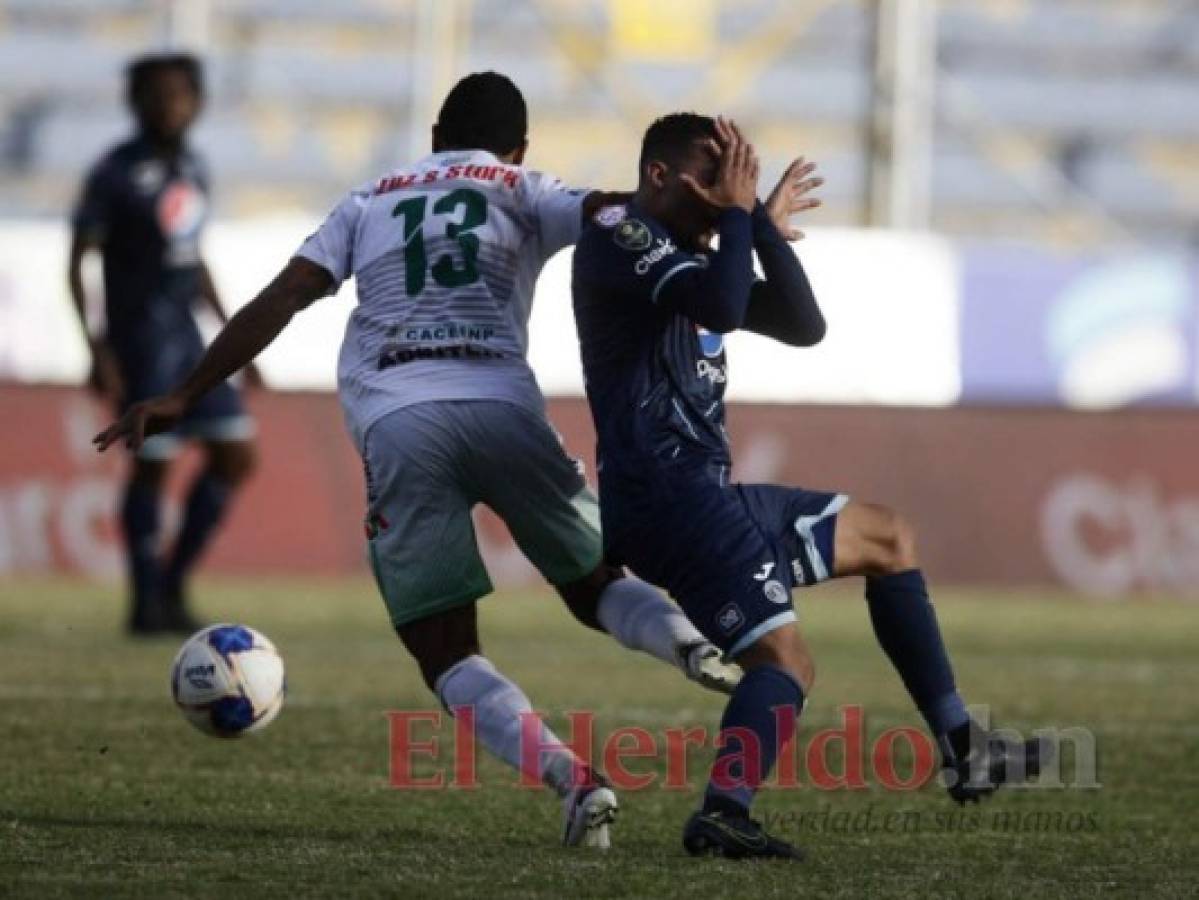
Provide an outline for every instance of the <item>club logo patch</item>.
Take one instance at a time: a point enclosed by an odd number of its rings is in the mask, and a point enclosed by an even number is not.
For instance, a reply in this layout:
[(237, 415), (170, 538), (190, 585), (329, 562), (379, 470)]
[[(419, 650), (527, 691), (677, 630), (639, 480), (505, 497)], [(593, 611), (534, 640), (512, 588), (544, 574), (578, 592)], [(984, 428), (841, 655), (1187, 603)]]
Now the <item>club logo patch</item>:
[(637, 252), (647, 249), (652, 242), (652, 235), (647, 225), (639, 220), (631, 218), (625, 218), (615, 229), (613, 233), (614, 242), (620, 247), (633, 252)]
[(594, 221), (601, 226), (606, 228), (610, 228), (615, 226), (624, 220), (627, 214), (626, 207), (622, 205), (610, 205), (602, 208), (595, 214)]
[(717, 616), (717, 624), (725, 634), (730, 634), (741, 628), (744, 623), (744, 616), (740, 609), (736, 604), (730, 603), (720, 610)]
[(780, 581), (773, 579), (765, 583), (764, 592), (768, 600), (773, 603), (781, 605), (786, 604), (789, 599), (788, 591)]

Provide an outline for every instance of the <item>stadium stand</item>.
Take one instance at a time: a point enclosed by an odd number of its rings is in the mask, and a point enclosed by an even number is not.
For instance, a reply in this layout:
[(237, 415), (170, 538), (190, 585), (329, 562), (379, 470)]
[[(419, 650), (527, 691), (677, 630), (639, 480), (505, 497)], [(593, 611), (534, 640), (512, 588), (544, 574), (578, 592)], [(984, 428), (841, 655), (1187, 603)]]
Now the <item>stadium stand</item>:
[[(1016, 234), (1036, 241), (1081, 244), (1118, 240), (1171, 245), (1199, 234), (1199, 6), (1168, 0), (943, 0), (939, 5), (932, 226), (964, 238)], [(505, 70), (524, 86), (533, 109), (537, 162), (573, 181), (624, 186), (639, 130), (649, 117), (673, 107), (721, 107), (735, 111), (757, 135), (770, 173), (799, 148), (820, 159), (828, 177), (826, 223), (861, 224), (864, 206), (871, 27), (866, 0), (755, 0), (689, 3), (698, 20), (694, 47), (663, 46), (660, 57), (618, 32), (619, 0), (477, 0), (460, 4), (455, 71), (487, 67)], [(412, 88), (427, 90), (415, 65), (418, 4), (359, 0), (228, 0), (214, 5), (208, 52), (212, 106), (197, 137), (218, 171), (221, 212), (235, 215), (279, 208), (321, 209), (344, 188), (419, 145), (428, 123), (413, 121)], [(125, 127), (119, 75), (124, 60), (162, 40), (159, 4), (135, 0), (0, 0), (0, 216), (60, 216), (83, 169)]]

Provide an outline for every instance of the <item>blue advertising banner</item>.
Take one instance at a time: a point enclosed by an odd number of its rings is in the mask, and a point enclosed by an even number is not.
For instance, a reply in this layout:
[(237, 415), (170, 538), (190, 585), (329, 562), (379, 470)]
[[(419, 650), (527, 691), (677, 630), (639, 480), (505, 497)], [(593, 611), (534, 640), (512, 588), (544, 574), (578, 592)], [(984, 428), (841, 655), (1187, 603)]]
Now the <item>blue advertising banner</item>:
[(1199, 263), (1183, 254), (1133, 254), (1118, 256), (1067, 256), (1025, 247), (978, 245), (963, 247), (960, 330), (963, 403), (1033, 403), (1085, 408), (1110, 408), (1128, 405), (1199, 405)]

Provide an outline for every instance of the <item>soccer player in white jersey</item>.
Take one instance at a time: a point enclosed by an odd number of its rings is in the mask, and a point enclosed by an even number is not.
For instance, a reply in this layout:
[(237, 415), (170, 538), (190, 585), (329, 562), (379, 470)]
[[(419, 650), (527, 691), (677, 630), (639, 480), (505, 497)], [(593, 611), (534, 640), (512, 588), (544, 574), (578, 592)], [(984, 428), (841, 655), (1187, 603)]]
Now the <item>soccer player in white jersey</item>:
[[(526, 359), (527, 321), (537, 275), (549, 257), (578, 238), (583, 220), (613, 196), (567, 189), (557, 179), (522, 168), (527, 145), (527, 110), (518, 88), (503, 75), (491, 72), (466, 76), (448, 94), (433, 130), (433, 153), (349, 194), (266, 288), (228, 323), (190, 376), (169, 394), (138, 404), (96, 439), (101, 450), (120, 440), (137, 448), (146, 436), (168, 429), (207, 392), (255, 358), (301, 310), (355, 276), (359, 300), (347, 328), (338, 364), (339, 394), (350, 433), (367, 471), (367, 527), (371, 564), (397, 633), (419, 664), (424, 680), (449, 711), (472, 706), (478, 739), (487, 749), (516, 768), (521, 768), (521, 714), (532, 710), (528, 697), (481, 654), (474, 604), (493, 589), (477, 547), (470, 513), (476, 503), (486, 504), (504, 520), (521, 548), (581, 622), (675, 666), (706, 687), (730, 693), (741, 672), (720, 662), (720, 655), (674, 604), (648, 585), (603, 562), (596, 501), (546, 419), (544, 400)], [(543, 725), (537, 775), (564, 799), (564, 843), (605, 846), (618, 801), (609, 786)]]

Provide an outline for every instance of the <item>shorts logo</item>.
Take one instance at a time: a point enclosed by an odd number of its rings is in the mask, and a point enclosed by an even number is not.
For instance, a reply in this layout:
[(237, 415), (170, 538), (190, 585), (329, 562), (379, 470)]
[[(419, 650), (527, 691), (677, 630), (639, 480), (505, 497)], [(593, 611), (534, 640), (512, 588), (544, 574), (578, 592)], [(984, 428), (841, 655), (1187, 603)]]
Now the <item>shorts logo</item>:
[(761, 569), (758, 573), (754, 574), (753, 578), (758, 581), (766, 581), (770, 576), (774, 569), (776, 564), (773, 562), (768, 562), (763, 564)]
[(613, 239), (619, 247), (633, 252), (637, 252), (647, 249), (653, 240), (649, 227), (639, 220), (631, 218), (626, 218), (616, 227), (613, 233)]
[(731, 634), (740, 628), (744, 623), (744, 616), (740, 609), (736, 604), (730, 603), (720, 610), (717, 617), (717, 624), (725, 634)]
[(786, 604), (789, 599), (788, 592), (781, 582), (777, 580), (769, 580), (764, 587), (764, 591), (767, 598), (770, 602), (781, 605)]

